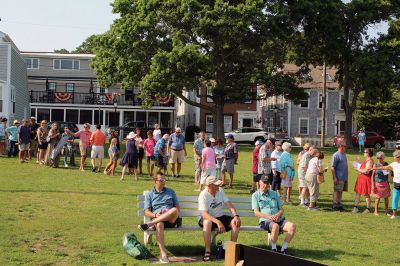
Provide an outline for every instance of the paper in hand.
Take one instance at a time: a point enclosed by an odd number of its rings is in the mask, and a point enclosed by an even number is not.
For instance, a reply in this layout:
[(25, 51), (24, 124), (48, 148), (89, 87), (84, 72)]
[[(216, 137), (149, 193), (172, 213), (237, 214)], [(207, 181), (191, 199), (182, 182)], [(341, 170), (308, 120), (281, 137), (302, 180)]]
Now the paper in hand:
[(358, 170), (359, 168), (360, 170), (361, 164), (359, 163), (354, 161), (353, 163), (353, 167)]

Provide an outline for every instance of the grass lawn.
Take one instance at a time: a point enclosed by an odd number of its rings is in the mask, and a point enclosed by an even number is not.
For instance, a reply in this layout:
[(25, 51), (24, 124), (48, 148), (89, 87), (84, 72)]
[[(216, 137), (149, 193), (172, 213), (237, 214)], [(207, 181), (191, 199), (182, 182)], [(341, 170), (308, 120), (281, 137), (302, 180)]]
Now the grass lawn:
[[(17, 159), (0, 157), (0, 265), (148, 265), (148, 261), (137, 261), (126, 255), (122, 247), (122, 237), (125, 232), (134, 232), (141, 240), (143, 235), (136, 227), (143, 219), (136, 216), (137, 195), (152, 187), (152, 182), (145, 176), (139, 176), (139, 181), (134, 181), (130, 175), (123, 183), (118, 178), (92, 173), (87, 162), (87, 171), (81, 172), (76, 169), (65, 168), (53, 169), (37, 165), (32, 161), (26, 164), (18, 164)], [(297, 206), (297, 191), (293, 197), (295, 204), (284, 207), (286, 218), (298, 225), (298, 231), (290, 246), (291, 252), (297, 256), (330, 265), (391, 265), (400, 264), (400, 219), (392, 220), (382, 214), (378, 218), (371, 214), (351, 214), (354, 195), (355, 171), (350, 170), (349, 192), (344, 194), (344, 202), (347, 213), (331, 213), (332, 183), (331, 174), (326, 175), (326, 181), (321, 187), (320, 212), (309, 212)], [(201, 232), (166, 233), (167, 249), (174, 255), (203, 255), (203, 242)], [(227, 189), (227, 195), (249, 197), (249, 187), (252, 177), (250, 173), (251, 163), (251, 147), (247, 145), (239, 145), (239, 164), (236, 168), (234, 190)], [(178, 195), (197, 195), (193, 181), (193, 156), (189, 153), (189, 160), (183, 164), (183, 177), (176, 181), (167, 181), (167, 185), (175, 190)], [(244, 232), (239, 237), (239, 241), (244, 244), (266, 248), (266, 233), (254, 232)], [(243, 224), (257, 225), (257, 218), (243, 218)], [(326, 149), (325, 165), (329, 165), (333, 149)], [(153, 255), (158, 255), (158, 248), (153, 245), (150, 249)], [(195, 219), (190, 220), (185, 219), (183, 224), (196, 224)], [(350, 165), (355, 157), (355, 152), (348, 155)], [(219, 239), (228, 240), (229, 234), (219, 236)], [(209, 265), (223, 265), (222, 261), (209, 263)], [(297, 154), (300, 149), (294, 149), (293, 155)], [(188, 152), (193, 145), (188, 144)], [(387, 161), (392, 162), (391, 155)], [(117, 167), (120, 175), (121, 167)], [(201, 266), (206, 263), (196, 263)]]

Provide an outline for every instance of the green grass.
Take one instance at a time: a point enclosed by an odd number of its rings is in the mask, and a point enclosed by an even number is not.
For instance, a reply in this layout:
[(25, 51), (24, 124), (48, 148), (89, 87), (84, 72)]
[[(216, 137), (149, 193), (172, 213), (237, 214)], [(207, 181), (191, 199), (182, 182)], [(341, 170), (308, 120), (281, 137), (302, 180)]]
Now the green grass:
[[(134, 181), (129, 175), (126, 181), (120, 182), (118, 177), (112, 177), (87, 171), (83, 173), (75, 169), (52, 169), (32, 163), (19, 164), (15, 158), (10, 159), (2, 157), (0, 161), (0, 265), (14, 265), (18, 264), (39, 265), (148, 265), (148, 261), (136, 261), (125, 254), (121, 242), (124, 232), (134, 232), (142, 240), (142, 233), (135, 227), (142, 221), (142, 217), (137, 217), (136, 196), (146, 190), (152, 187), (152, 183), (146, 176), (140, 176), (138, 181)], [(344, 194), (345, 213), (334, 213), (330, 212), (332, 193), (331, 175), (327, 174), (327, 181), (321, 186), (320, 212), (309, 212), (297, 206), (297, 192), (293, 195), (296, 205), (285, 206), (285, 217), (298, 225), (298, 231), (290, 246), (292, 253), (297, 256), (331, 265), (394, 265), (400, 263), (399, 243), (400, 227), (400, 219), (393, 221), (382, 215), (376, 218), (372, 215), (353, 214), (349, 212), (353, 203), (354, 192), (355, 172), (351, 170), (349, 192)], [(173, 255), (202, 255), (203, 247), (201, 232), (166, 233), (167, 248)], [(228, 195), (234, 196), (249, 197), (249, 187), (252, 177), (250, 173), (251, 163), (251, 147), (247, 145), (240, 145), (239, 164), (236, 169), (234, 190), (227, 190)], [(168, 181), (167, 185), (175, 190), (178, 195), (196, 195), (193, 179), (193, 158), (191, 154), (188, 161), (184, 163), (182, 180)], [(258, 232), (243, 232), (239, 237), (239, 243), (266, 248), (266, 234)], [(244, 218), (243, 223), (249, 225), (257, 225), (257, 218)], [(328, 165), (334, 150), (326, 148), (326, 158), (324, 164)], [(150, 246), (151, 253), (158, 256), (158, 247)], [(196, 224), (194, 220), (184, 220), (184, 224)], [(226, 234), (218, 237), (226, 241), (230, 236)], [(209, 263), (211, 265), (222, 265), (222, 261)], [(349, 162), (354, 160), (354, 153), (349, 155)], [(122, 168), (118, 167), (118, 175)], [(295, 149), (293, 155), (299, 150)]]

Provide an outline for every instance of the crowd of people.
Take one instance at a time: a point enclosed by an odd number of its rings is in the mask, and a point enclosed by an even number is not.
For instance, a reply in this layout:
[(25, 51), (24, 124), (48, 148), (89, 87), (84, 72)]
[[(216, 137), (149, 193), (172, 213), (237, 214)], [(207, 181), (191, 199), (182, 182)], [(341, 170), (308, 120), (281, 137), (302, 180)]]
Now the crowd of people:
[[(346, 145), (344, 141), (338, 143), (337, 151), (333, 155), (329, 166), (323, 167), (324, 154), (309, 143), (305, 144), (301, 152), (295, 156), (290, 143), (256, 140), (252, 155), (252, 187), (250, 191), (254, 215), (259, 218), (259, 226), (271, 234), (269, 241), (272, 250), (277, 252), (277, 239), (281, 231), (288, 232), (281, 246), (281, 253), (287, 253), (288, 246), (296, 231), (296, 224), (286, 221), (283, 214), (283, 205), (292, 203), (293, 182), (296, 175), (299, 198), (299, 206), (311, 211), (319, 211), (320, 186), (325, 180), (326, 171), (330, 170), (333, 181), (332, 211), (344, 211), (342, 196), (348, 189), (349, 166), (346, 154)], [(143, 169), (142, 160), (146, 157), (147, 174), (154, 180), (154, 188), (145, 196), (145, 215), (151, 218), (150, 222), (137, 226), (144, 231), (155, 228), (161, 255), (160, 262), (168, 262), (164, 241), (164, 228), (173, 227), (181, 224), (179, 201), (174, 190), (165, 187), (168, 164), (174, 180), (180, 178), (182, 164), (187, 158), (185, 139), (180, 128), (176, 128), (173, 133), (162, 135), (157, 123), (154, 129), (146, 132), (147, 138), (143, 139), (141, 129), (137, 128), (126, 136), (126, 150), (121, 154), (119, 131), (115, 130), (110, 134), (108, 151), (109, 161), (102, 173), (115, 176), (119, 158), (122, 169), (121, 180), (128, 174), (132, 174), (136, 180)], [(198, 225), (203, 228), (203, 233), (205, 246), (204, 261), (209, 261), (211, 257), (211, 231), (216, 229), (221, 233), (232, 230), (231, 237), (232, 241), (236, 241), (240, 230), (241, 220), (235, 208), (224, 191), (224, 187), (232, 188), (235, 169), (239, 155), (233, 134), (227, 134), (226, 140), (210, 138), (206, 139), (205, 132), (200, 132), (193, 145), (194, 163), (194, 180), (199, 192), (198, 206), (199, 216)], [(82, 130), (71, 132), (66, 126), (61, 133), (57, 123), (52, 123), (49, 130), (45, 119), (37, 125), (34, 116), (30, 119), (14, 120), (12, 126), (6, 127), (7, 119), (0, 119), (0, 153), (13, 157), (17, 157), (22, 164), (35, 157), (38, 164), (59, 167), (60, 155), (64, 155), (64, 167), (75, 166), (76, 145), (74, 139), (79, 137), (80, 170), (85, 171), (85, 160), (90, 153), (92, 172), (101, 172), (106, 138), (99, 124), (92, 133), (89, 124), (84, 124)], [(376, 153), (376, 162), (372, 149), (363, 148), (364, 159), (355, 161), (350, 169), (358, 173), (354, 189), (355, 195), (353, 213), (360, 212), (360, 198), (365, 198), (366, 206), (362, 212), (371, 213), (371, 196), (375, 198), (373, 213), (378, 216), (379, 203), (383, 198), (385, 213), (393, 219), (397, 217), (398, 202), (400, 198), (400, 150), (393, 152), (394, 162), (389, 163), (385, 161), (385, 154), (380, 151)], [(224, 215), (222, 209), (226, 205), (231, 212), (231, 216)], [(392, 193), (391, 212), (389, 208), (389, 199)], [(394, 184), (391, 191), (390, 182)]]

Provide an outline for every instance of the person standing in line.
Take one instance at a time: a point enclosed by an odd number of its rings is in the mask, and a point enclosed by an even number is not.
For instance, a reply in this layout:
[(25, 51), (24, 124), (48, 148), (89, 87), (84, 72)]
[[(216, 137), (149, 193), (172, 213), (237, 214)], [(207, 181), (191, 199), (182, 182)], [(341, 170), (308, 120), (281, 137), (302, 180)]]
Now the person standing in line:
[(282, 172), (284, 171), (286, 174), (286, 176), (281, 182), (284, 187), (283, 200), (283, 204), (285, 204), (292, 203), (291, 198), (292, 185), (295, 173), (294, 168), (294, 161), (291, 156), (290, 151), (291, 153), (291, 145), (289, 142), (285, 142), (282, 146), (283, 152), (281, 156), (280, 161)]
[(109, 144), (111, 144), (112, 139), (114, 138), (118, 139), (117, 140), (116, 146), (119, 151), (120, 151), (120, 144), (119, 135), (119, 131), (120, 130), (116, 129), (112, 131), (109, 138)]
[(141, 135), (141, 129), (137, 127), (135, 130), (136, 137), (135, 138), (135, 143), (137, 147), (138, 153), (138, 166), (139, 174), (141, 175), (143, 174), (142, 169), (142, 163), (144, 156), (144, 146), (143, 148), (144, 141)]
[(202, 168), (201, 181), (200, 179), (199, 184), (200, 182), (199, 189), (195, 191), (202, 191), (203, 187), (203, 185), (205, 185), (206, 178), (209, 176), (215, 176), (216, 172), (216, 155), (214, 151), (211, 147), (211, 141), (209, 140), (205, 140), (204, 143), (204, 149), (202, 149), (202, 153), (201, 158), (202, 156), (201, 163), (202, 161), (201, 170)]
[(357, 136), (357, 139), (359, 147), (359, 152), (361, 153), (362, 149), (363, 151), (365, 147), (366, 138), (366, 135), (364, 131), (364, 129), (360, 129), (360, 130)]
[(154, 125), (153, 136), (156, 142), (160, 139), (162, 138), (162, 134), (160, 129), (160, 125), (158, 124), (156, 124)]
[(120, 165), (123, 167), (121, 176), (120, 180), (122, 181), (124, 178), (126, 172), (126, 168), (129, 168), (129, 172), (130, 172), (132, 168), (135, 180), (138, 180), (137, 176), (138, 156), (138, 152), (137, 147), (135, 143), (135, 139), (136, 135), (134, 132), (131, 132), (127, 135), (126, 140), (127, 138), (126, 145), (126, 149), (124, 154), (121, 160)]
[(280, 188), (281, 190), (281, 176), (280, 178), (281, 168), (280, 159), (282, 154), (281, 143), (279, 142), (275, 142), (275, 148), (271, 155), (271, 157), (276, 158), (276, 160), (272, 161), (271, 160), (271, 165), (273, 176), (272, 186), (271, 189), (275, 191), (277, 191), (278, 194), (281, 195)]
[(1, 117), (0, 120), (0, 156), (5, 155), (6, 153), (6, 131), (5, 133), (7, 119), (3, 117)]
[(108, 148), (109, 161), (105, 168), (104, 173), (104, 174), (109, 175), (115, 176), (115, 170), (117, 166), (119, 151), (117, 147), (117, 138), (113, 138), (110, 143), (109, 150)]
[(45, 156), (47, 149), (48, 144), (47, 139), (48, 131), (47, 124), (47, 120), (42, 120), (40, 124), (40, 126), (37, 130), (37, 134), (38, 144), (39, 154), (38, 158), (39, 160), (39, 164), (42, 165), (45, 163)]
[[(176, 132), (171, 134), (168, 142), (168, 152), (170, 155), (170, 161), (171, 165), (172, 177), (180, 177), (181, 165), (184, 161), (186, 156), (187, 156), (187, 153), (185, 145), (185, 138), (181, 132), (181, 128), (177, 127), (174, 131)], [(176, 169), (175, 170), (175, 165), (177, 165)]]
[[(305, 143), (303, 147), (303, 150), (300, 151), (296, 159), (296, 164), (299, 166), (300, 164), (301, 159), (304, 154), (307, 153), (311, 145), (310, 143)], [(301, 201), (301, 197), (302, 187), (300, 187), (300, 179), (298, 182), (298, 190), (299, 198)], [(299, 172), (298, 170), (298, 174), (299, 176)], [(299, 167), (298, 168), (299, 171)]]
[(59, 130), (59, 125), (56, 121), (51, 125), (51, 129), (50, 129), (47, 137), (48, 143), (48, 145), (46, 153), (45, 164), (53, 168), (58, 168), (59, 160), (59, 154), (52, 159), (51, 156), (54, 149), (57, 145), (59, 141), (61, 136)]
[(316, 149), (314, 149), (313, 152), (316, 155), (310, 160), (305, 177), (306, 184), (310, 194), (310, 204), (308, 208), (308, 210), (313, 211), (317, 211), (319, 210), (317, 206), (319, 195), (319, 184), (317, 178), (318, 175), (322, 175), (327, 169), (323, 169), (322, 162), (324, 158), (324, 154)]
[(400, 198), (400, 150), (397, 150), (393, 152), (394, 162), (386, 166), (374, 166), (373, 170), (380, 170), (393, 171), (393, 180), (392, 201), (392, 214), (391, 219), (396, 219), (399, 200)]
[(74, 137), (72, 133), (66, 125), (64, 128), (64, 132), (61, 137), (66, 139), (66, 144), (65, 144), (63, 149), (64, 151), (64, 167), (68, 167), (68, 164), (67, 157), (69, 153), (70, 157), (70, 163), (69, 165), (74, 166), (75, 166), (74, 153), (75, 152)]
[(143, 145), (145, 150), (146, 156), (147, 168), (148, 176), (151, 177), (153, 176), (154, 165), (155, 161), (154, 150), (156, 143), (155, 139), (153, 137), (153, 133), (150, 129), (148, 132), (147, 130), (147, 138), (144, 142)]
[(21, 124), (18, 128), (18, 137), (19, 155), (19, 159), (20, 163), (23, 163), (28, 161), (28, 155), (30, 143), (30, 135), (31, 131), (29, 127), (29, 120), (27, 119), (23, 119), (22, 122), (22, 126)]
[(258, 188), (258, 182), (260, 179), (262, 175), (258, 173), (259, 159), (260, 148), (261, 148), (263, 144), (262, 140), (258, 140), (255, 142), (255, 146), (252, 153), (252, 169), (251, 167), (252, 175), (252, 187), (250, 191), (250, 194), (253, 194)]
[(97, 172), (101, 172), (102, 165), (102, 161), (104, 157), (104, 146), (106, 142), (106, 138), (104, 133), (101, 130), (101, 125), (96, 125), (96, 129), (92, 134), (90, 138), (90, 142), (92, 146), (91, 156), (92, 172), (96, 172), (96, 167), (95, 163), (97, 157), (99, 159), (99, 163), (98, 165)]
[(10, 156), (16, 157), (18, 153), (18, 128), (20, 124), (18, 120), (14, 120), (12, 126), (6, 128), (5, 131), (8, 136), (8, 144), (9, 148), (8, 153), (8, 157), (12, 157)]
[(354, 188), (355, 194), (356, 192), (354, 206), (352, 212), (357, 214), (359, 211), (359, 207), (360, 199), (361, 195), (365, 197), (366, 203), (366, 208), (362, 213), (370, 213), (370, 207), (371, 201), (370, 197), (372, 186), (371, 178), (372, 176), (372, 170), (374, 166), (374, 160), (372, 159), (373, 155), (373, 149), (365, 148), (364, 153), (365, 160), (358, 169), (354, 169), (358, 172), (356, 183)]
[(167, 150), (167, 144), (169, 137), (169, 135), (168, 134), (164, 134), (162, 138), (158, 140), (154, 148), (154, 155), (156, 163), (157, 168), (157, 172), (163, 172), (168, 161)]
[(332, 160), (331, 169), (334, 185), (333, 199), (333, 203), (332, 210), (335, 211), (344, 211), (342, 203), (342, 197), (343, 191), (347, 191), (348, 173), (348, 163), (346, 153), (345, 154), (346, 148), (346, 144), (343, 142), (339, 143), (337, 152), (333, 153)]
[(221, 180), (221, 170), (224, 159), (224, 151), (223, 140), (219, 138), (219, 139), (216, 140), (216, 144), (213, 148), (216, 155), (216, 178), (219, 180)]
[(200, 179), (202, 172), (202, 152), (204, 145), (205, 138), (205, 134), (202, 130), (198, 133), (198, 137), (194, 143), (193, 148), (194, 159), (195, 167), (195, 184), (198, 185), (202, 186), (200, 183)]
[(307, 152), (304, 153), (301, 158), (300, 161), (298, 169), (298, 187), (299, 187), (301, 191), (300, 196), (300, 207), (304, 207), (307, 208), (309, 204), (309, 193), (307, 185), (305, 178), (306, 173), (308, 168), (309, 162), (315, 155), (316, 151), (313, 146), (310, 146)]
[(90, 125), (89, 123), (85, 123), (83, 127), (83, 130), (77, 131), (79, 132), (74, 133), (74, 137), (79, 138), (79, 145), (81, 158), (80, 163), (80, 171), (84, 171), (84, 165), (88, 154), (90, 154), (90, 140), (92, 132), (90, 130)]
[(232, 134), (228, 134), (227, 139), (227, 144), (224, 150), (224, 160), (222, 166), (222, 185), (223, 187), (226, 183), (226, 172), (228, 172), (230, 176), (229, 184), (229, 188), (232, 188), (234, 172), (234, 166), (237, 162), (238, 158), (238, 154), (237, 145), (234, 141), (234, 137)]
[[(386, 215), (390, 216), (392, 215), (388, 211), (388, 205), (390, 194), (389, 175), (391, 174), (387, 171), (383, 170), (373, 170), (371, 179), (372, 185), (372, 189), (371, 193), (375, 198), (374, 211), (374, 215), (377, 216), (379, 215), (378, 210), (380, 199), (384, 198), (385, 212)], [(375, 163), (374, 168), (377, 168), (383, 166), (388, 166), (388, 163), (384, 161), (385, 157), (384, 153), (380, 151), (376, 155), (378, 161)]]
[(31, 116), (30, 121), (29, 127), (30, 131), (30, 143), (28, 155), (30, 161), (32, 156), (36, 157), (36, 163), (39, 163), (38, 157), (39, 157), (38, 143), (36, 135), (37, 131), (38, 127), (39, 129), (39, 124), (36, 123), (36, 118)]

